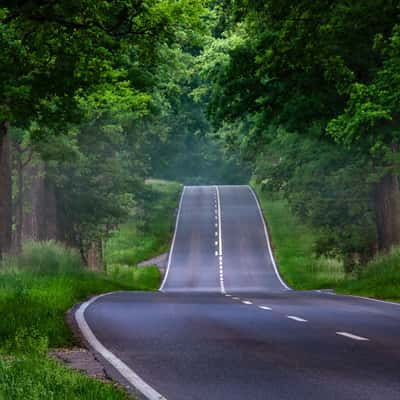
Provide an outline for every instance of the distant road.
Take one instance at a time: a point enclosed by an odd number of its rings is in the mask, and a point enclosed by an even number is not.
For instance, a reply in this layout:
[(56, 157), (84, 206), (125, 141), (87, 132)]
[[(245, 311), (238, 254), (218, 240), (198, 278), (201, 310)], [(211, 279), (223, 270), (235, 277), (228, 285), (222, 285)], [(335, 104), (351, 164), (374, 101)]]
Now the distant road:
[(248, 186), (184, 187), (177, 218), (177, 224), (165, 278), (159, 292), (122, 292), (99, 297), (83, 305), (76, 315), (88, 342), (117, 369), (111, 368), (122, 382), (134, 384), (151, 399), (186, 400), (218, 400), (377, 399), (400, 399), (400, 305), (325, 293), (291, 291), (279, 275), (271, 254), (264, 223), (254, 194)]

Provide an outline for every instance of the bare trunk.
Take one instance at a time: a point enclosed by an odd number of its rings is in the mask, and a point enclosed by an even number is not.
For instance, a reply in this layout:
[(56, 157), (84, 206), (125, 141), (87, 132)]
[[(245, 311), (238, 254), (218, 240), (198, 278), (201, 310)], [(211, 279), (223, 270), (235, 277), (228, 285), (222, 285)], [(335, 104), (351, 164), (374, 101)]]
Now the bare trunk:
[(100, 272), (104, 271), (103, 255), (102, 246), (102, 242), (99, 240), (95, 240), (97, 241), (92, 241), (88, 250), (87, 256), (87, 260), (88, 268), (93, 271), (97, 271)]
[(48, 240), (58, 240), (59, 238), (58, 231), (58, 227), (57, 208), (55, 190), (54, 186), (46, 176), (44, 184), (44, 201), (45, 207), (44, 214), (45, 218), (46, 238)]
[(0, 125), (0, 258), (5, 253), (9, 251), (11, 246), (12, 232), (12, 184), (11, 175), (10, 152), (10, 145), (8, 133), (9, 129), (9, 125), (8, 121), (3, 121)]
[(394, 246), (400, 244), (400, 196), (398, 176), (391, 174), (387, 174), (376, 184), (374, 196), (377, 225), (378, 241), (378, 246), (380, 251), (385, 251), (389, 250)]
[(15, 227), (15, 235), (14, 250), (18, 255), (21, 251), (22, 245), (22, 237), (23, 215), (24, 193), (23, 194), (24, 187), (23, 170), (23, 166), (21, 150), (18, 144), (16, 144), (15, 149), (15, 155), (17, 174), (17, 197), (16, 204)]
[(22, 240), (43, 240), (43, 221), (42, 214), (44, 194), (44, 182), (43, 175), (44, 173), (42, 164), (37, 161), (26, 167), (24, 173), (26, 184), (26, 189), (24, 192), (24, 201), (27, 205), (26, 209), (24, 213), (22, 229)]

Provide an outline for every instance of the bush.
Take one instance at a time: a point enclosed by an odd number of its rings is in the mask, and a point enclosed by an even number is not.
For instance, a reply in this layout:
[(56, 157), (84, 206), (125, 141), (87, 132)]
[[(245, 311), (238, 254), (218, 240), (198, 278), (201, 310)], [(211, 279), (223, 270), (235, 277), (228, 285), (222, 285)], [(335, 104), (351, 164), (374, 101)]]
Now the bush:
[(3, 269), (10, 271), (14, 269), (32, 272), (38, 274), (64, 274), (74, 272), (82, 271), (82, 265), (80, 257), (76, 250), (70, 249), (55, 241), (48, 241), (36, 242), (30, 241), (24, 243), (22, 253), (17, 257), (7, 257), (2, 264)]
[(133, 267), (126, 265), (117, 264), (108, 266), (108, 274), (114, 279), (118, 281), (125, 282), (130, 282), (139, 290), (155, 290), (159, 287), (161, 278), (159, 270), (156, 266), (138, 267)]
[(400, 301), (400, 248), (395, 248), (390, 253), (378, 256), (363, 267), (358, 269), (351, 279), (348, 280), (338, 287), (338, 291), (345, 293), (352, 293), (372, 297), (395, 300)]

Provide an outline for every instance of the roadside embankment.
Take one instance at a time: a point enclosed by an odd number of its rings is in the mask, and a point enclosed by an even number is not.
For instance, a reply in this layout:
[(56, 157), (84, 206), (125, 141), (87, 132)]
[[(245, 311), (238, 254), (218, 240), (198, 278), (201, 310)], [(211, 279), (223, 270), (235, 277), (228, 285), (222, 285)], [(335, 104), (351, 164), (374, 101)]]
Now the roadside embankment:
[(340, 293), (364, 296), (387, 300), (400, 301), (400, 249), (395, 249), (389, 254), (378, 256), (367, 264), (362, 266), (350, 274), (346, 274), (341, 260), (331, 257), (317, 257), (314, 252), (314, 245), (317, 239), (317, 233), (296, 218), (291, 212), (287, 201), (280, 198), (269, 197), (262, 193), (256, 188), (264, 215), (267, 222), (275, 255), (277, 259), (280, 272), (285, 280), (293, 289), (306, 290), (330, 288)]

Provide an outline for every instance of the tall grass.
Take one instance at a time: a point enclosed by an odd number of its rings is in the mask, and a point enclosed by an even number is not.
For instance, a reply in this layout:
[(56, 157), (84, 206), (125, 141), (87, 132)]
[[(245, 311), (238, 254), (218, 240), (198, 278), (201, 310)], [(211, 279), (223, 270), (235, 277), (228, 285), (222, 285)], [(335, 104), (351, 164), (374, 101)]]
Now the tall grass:
[(106, 399), (115, 400), (126, 399), (126, 394), (110, 385), (106, 385), (65, 368), (47, 357), (47, 348), (52, 347), (68, 347), (75, 343), (64, 319), (65, 312), (75, 304), (92, 295), (117, 290), (150, 290), (158, 288), (160, 280), (160, 273), (156, 267), (137, 268), (136, 263), (166, 250), (169, 245), (174, 211), (180, 189), (180, 184), (157, 181), (149, 181), (149, 200), (145, 204), (145, 214), (138, 213), (131, 220), (112, 236), (106, 247), (107, 273), (95, 273), (87, 271), (82, 265), (78, 253), (55, 242), (29, 242), (24, 244), (22, 254), (18, 257), (6, 257), (0, 264), (0, 400), (78, 399), (89, 400)]
[(280, 272), (289, 285), (296, 289), (312, 289), (331, 288), (341, 293), (354, 294), (390, 300), (400, 301), (400, 248), (394, 250), (388, 254), (378, 256), (367, 264), (362, 266), (352, 274), (346, 274), (343, 267), (343, 263), (338, 259), (325, 257), (316, 257), (312, 249), (317, 237), (316, 233), (309, 227), (298, 221), (296, 217), (291, 214), (290, 209), (286, 201), (278, 198), (272, 198), (259, 193), (264, 214), (268, 223), (275, 254), (277, 258)]
[(340, 260), (334, 258), (322, 257), (316, 257), (313, 250), (314, 244), (316, 240), (316, 233), (312, 231), (309, 227), (299, 222), (291, 213), (287, 201), (277, 198), (268, 197), (264, 194), (259, 192), (259, 198), (269, 229), (275, 254), (277, 258), (280, 272), (287, 283), (292, 287), (299, 290), (317, 289), (326, 288), (333, 288), (345, 279), (345, 274), (343, 264)]
[(106, 399), (117, 400), (126, 398), (125, 394), (110, 385), (106, 385), (67, 369), (47, 358), (47, 347), (68, 347), (75, 343), (64, 319), (65, 312), (75, 304), (92, 295), (105, 292), (119, 290), (156, 289), (159, 284), (159, 272), (151, 269), (136, 271), (134, 275), (94, 273), (86, 270), (82, 265), (78, 254), (56, 242), (33, 242), (24, 244), (21, 257), (6, 257), (0, 265), (0, 400), (45, 399)]
[(148, 193), (147, 198), (143, 205), (144, 210), (136, 210), (128, 222), (124, 224), (117, 230), (113, 234), (106, 244), (105, 253), (106, 264), (112, 268), (116, 266), (135, 266), (140, 262), (158, 255), (168, 250), (170, 243), (175, 218), (174, 213), (176, 208), (181, 187), (180, 183), (158, 180), (147, 180)]
[(389, 253), (377, 257), (361, 268), (336, 288), (339, 292), (344, 293), (357, 294), (372, 297), (400, 301), (400, 248), (396, 248)]
[(39, 242), (29, 241), (24, 243), (22, 252), (18, 257), (12, 256), (6, 256), (1, 265), (1, 269), (9, 271), (23, 271), (41, 275), (66, 274), (74, 272), (82, 272), (81, 258), (76, 250), (67, 248), (61, 244), (54, 241), (47, 241)]

